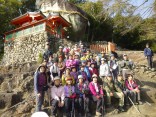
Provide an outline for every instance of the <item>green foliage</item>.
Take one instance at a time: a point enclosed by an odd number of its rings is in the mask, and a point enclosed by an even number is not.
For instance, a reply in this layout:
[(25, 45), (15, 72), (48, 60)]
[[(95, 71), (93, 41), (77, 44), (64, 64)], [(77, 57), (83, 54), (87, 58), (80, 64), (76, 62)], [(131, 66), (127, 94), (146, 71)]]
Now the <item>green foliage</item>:
[(39, 63), (37, 64), (41, 64), (43, 61), (43, 54), (41, 53), (39, 53), (37, 62)]
[(87, 2), (84, 4), (78, 4), (78, 8), (79, 7), (85, 11), (88, 15), (89, 20), (88, 31), (89, 34), (86, 41), (92, 42), (93, 41), (102, 40), (100, 41), (104, 40), (102, 41), (106, 40), (104, 41), (110, 41), (112, 34), (112, 22), (111, 18), (107, 17), (107, 14), (103, 13), (105, 12), (103, 8), (103, 3), (99, 1), (97, 2)]

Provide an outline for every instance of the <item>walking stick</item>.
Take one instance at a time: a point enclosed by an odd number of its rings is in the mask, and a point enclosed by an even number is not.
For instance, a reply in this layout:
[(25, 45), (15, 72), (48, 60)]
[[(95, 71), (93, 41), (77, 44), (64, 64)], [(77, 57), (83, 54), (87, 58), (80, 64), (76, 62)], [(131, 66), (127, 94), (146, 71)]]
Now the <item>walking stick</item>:
[(135, 105), (129, 96), (128, 97), (129, 99), (133, 105), (136, 110), (141, 114), (141, 113)]

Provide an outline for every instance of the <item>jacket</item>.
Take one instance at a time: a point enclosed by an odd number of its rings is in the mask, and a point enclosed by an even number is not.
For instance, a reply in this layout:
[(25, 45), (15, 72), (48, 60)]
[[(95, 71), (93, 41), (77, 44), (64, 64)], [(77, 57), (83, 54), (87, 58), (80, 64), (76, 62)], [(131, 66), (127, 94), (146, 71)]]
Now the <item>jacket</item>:
[(81, 86), (78, 82), (75, 86), (75, 90), (76, 94), (80, 97), (83, 97), (84, 95), (89, 93), (89, 88), (87, 84), (85, 83), (84, 82)]
[(96, 92), (95, 86), (93, 82), (93, 81), (89, 83), (89, 87), (91, 94), (95, 96), (99, 95), (103, 95), (104, 94), (102, 89), (98, 83), (97, 84), (99, 91), (100, 92)]
[(127, 80), (125, 81), (126, 87), (129, 91), (130, 90), (137, 89), (138, 87), (138, 86), (134, 80), (130, 81)]
[(58, 86), (60, 87), (53, 86), (51, 89), (51, 98), (59, 101), (61, 97), (61, 101), (63, 101), (65, 97), (64, 88), (63, 86)]
[[(40, 79), (40, 75), (41, 75), (39, 71), (37, 70), (34, 75), (34, 90), (36, 94), (44, 90), (45, 86), (47, 86), (47, 77), (46, 74), (42, 74), (45, 75), (45, 77), (46, 79), (41, 81), (39, 81)], [(41, 79), (42, 79), (42, 78), (41, 77)]]
[(153, 56), (154, 56), (153, 52), (150, 48), (146, 48), (145, 47), (144, 52), (145, 57), (148, 56), (152, 57)]
[(106, 64), (101, 64), (100, 67), (100, 72), (99, 70), (100, 74), (99, 72), (100, 76), (107, 76), (110, 72), (108, 64), (104, 63)]
[(66, 67), (76, 66), (76, 61), (73, 59), (70, 59), (66, 60)]
[(65, 97), (72, 98), (76, 98), (75, 88), (76, 87), (72, 86), (65, 85), (64, 87)]
[(122, 92), (122, 91), (115, 82), (114, 84), (113, 81), (108, 81), (106, 77), (105, 79), (104, 83), (104, 87), (103, 87), (107, 93), (109, 93), (113, 92), (111, 93), (116, 92)]

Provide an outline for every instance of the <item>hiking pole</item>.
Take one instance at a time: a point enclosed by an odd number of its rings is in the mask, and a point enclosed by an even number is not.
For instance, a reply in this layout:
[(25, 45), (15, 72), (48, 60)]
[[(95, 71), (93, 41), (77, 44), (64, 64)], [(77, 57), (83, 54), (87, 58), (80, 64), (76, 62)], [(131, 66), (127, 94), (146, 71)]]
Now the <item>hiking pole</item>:
[(104, 99), (104, 95), (102, 98), (102, 117), (104, 117), (105, 111)]
[(133, 105), (136, 110), (141, 114), (141, 113), (137, 107), (135, 105), (129, 96), (128, 97), (129, 99)]

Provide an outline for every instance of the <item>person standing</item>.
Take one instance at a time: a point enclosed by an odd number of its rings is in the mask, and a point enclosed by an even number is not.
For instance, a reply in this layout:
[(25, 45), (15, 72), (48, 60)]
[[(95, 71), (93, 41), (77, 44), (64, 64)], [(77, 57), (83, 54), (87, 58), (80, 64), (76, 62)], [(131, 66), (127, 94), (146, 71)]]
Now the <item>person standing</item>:
[(34, 89), (36, 97), (36, 112), (37, 112), (41, 111), (42, 103), (43, 105), (45, 91), (47, 90), (47, 79), (46, 70), (46, 66), (43, 65), (39, 66), (39, 67), (35, 73), (34, 78)]
[(52, 56), (52, 51), (51, 51), (49, 42), (46, 42), (46, 49), (44, 53), (43, 54), (43, 59), (47, 61), (48, 61), (50, 56)]
[(146, 44), (146, 48), (144, 50), (144, 54), (147, 60), (149, 69), (152, 69), (153, 67), (153, 60), (152, 60), (154, 55), (152, 50), (151, 49), (150, 47), (149, 49), (149, 44)]
[(111, 75), (112, 73), (113, 81), (116, 82), (117, 80), (117, 76), (119, 73), (118, 63), (116, 59), (115, 58), (114, 54), (111, 54), (110, 57), (110, 61), (108, 61), (108, 65), (110, 69)]

